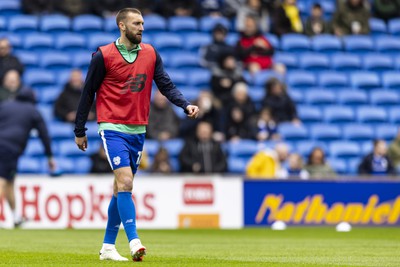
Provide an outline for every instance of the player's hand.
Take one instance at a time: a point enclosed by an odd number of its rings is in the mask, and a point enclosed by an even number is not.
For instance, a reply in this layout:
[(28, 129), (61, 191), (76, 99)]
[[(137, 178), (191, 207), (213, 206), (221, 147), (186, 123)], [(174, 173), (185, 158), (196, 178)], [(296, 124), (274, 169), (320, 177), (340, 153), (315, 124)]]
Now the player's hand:
[(75, 137), (75, 142), (80, 150), (85, 151), (86, 151), (86, 150), (88, 146), (88, 142), (86, 134), (84, 137)]
[(55, 161), (53, 157), (49, 157), (48, 160), (48, 167), (50, 171), (50, 172), (54, 172), (56, 169), (56, 165)]
[(188, 105), (186, 108), (188, 116), (188, 117), (193, 118), (197, 118), (199, 111), (199, 110), (198, 106), (192, 105)]

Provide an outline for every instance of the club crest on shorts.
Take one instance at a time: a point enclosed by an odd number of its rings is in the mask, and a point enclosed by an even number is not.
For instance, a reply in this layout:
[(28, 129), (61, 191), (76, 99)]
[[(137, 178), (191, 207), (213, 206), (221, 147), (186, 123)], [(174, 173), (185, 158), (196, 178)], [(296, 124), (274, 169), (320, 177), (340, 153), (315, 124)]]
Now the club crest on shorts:
[(121, 158), (118, 156), (117, 156), (113, 158), (113, 161), (114, 165), (118, 166), (121, 162)]

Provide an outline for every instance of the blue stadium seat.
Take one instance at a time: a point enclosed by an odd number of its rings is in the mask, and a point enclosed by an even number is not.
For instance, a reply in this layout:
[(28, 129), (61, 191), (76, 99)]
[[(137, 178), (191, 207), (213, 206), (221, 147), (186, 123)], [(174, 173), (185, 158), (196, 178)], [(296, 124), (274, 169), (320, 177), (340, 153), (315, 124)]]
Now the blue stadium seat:
[(228, 171), (229, 173), (238, 174), (242, 174), (246, 173), (246, 168), (248, 161), (248, 159), (244, 158), (229, 156), (227, 162), (228, 167)]
[(298, 59), (296, 55), (297, 54), (292, 53), (278, 52), (276, 52), (273, 58), (275, 63), (281, 63), (285, 65), (288, 70), (292, 70), (298, 68)]
[(281, 48), (283, 51), (294, 52), (300, 52), (309, 51), (311, 47), (311, 42), (309, 38), (307, 36), (299, 34), (286, 34), (281, 37)]
[(48, 125), (48, 127), (49, 133), (52, 138), (57, 140), (64, 139), (68, 139), (73, 140), (74, 137), (73, 126), (71, 123), (58, 122), (54, 122)]
[(10, 43), (13, 48), (13, 49), (17, 49), (22, 47), (23, 45), (22, 38), (21, 34), (5, 32), (0, 32), (0, 36), (3, 38), (7, 38), (8, 39)]
[(370, 36), (362, 35), (351, 35), (343, 38), (345, 50), (352, 53), (359, 53), (370, 52), (374, 51), (374, 46), (372, 38)]
[(315, 53), (303, 53), (299, 55), (299, 65), (301, 69), (309, 70), (314, 71), (326, 70), (330, 69), (330, 63), (327, 55)]
[(248, 94), (251, 99), (256, 105), (260, 105), (265, 96), (265, 91), (263, 87), (257, 86), (252, 86), (254, 87), (250, 87), (248, 91)]
[(56, 14), (58, 15), (47, 15), (43, 16), (40, 22), (40, 31), (45, 32), (58, 33), (62, 32), (69, 31), (71, 27), (71, 20), (69, 17), (62, 15)]
[(16, 15), (21, 13), (21, 1), (17, 0), (16, 1), (12, 0), (2, 0), (4, 1), (0, 1), (0, 16), (11, 16)]
[(314, 87), (316, 84), (316, 79), (315, 75), (311, 72), (303, 71), (292, 71), (287, 74), (287, 84), (291, 87), (301, 88), (305, 88)]
[(393, 107), (389, 109), (389, 119), (391, 123), (400, 123), (400, 107)]
[(39, 65), (39, 55), (36, 53), (32, 51), (19, 50), (19, 51), (15, 53), (19, 60), (23, 63), (26, 68), (38, 67)]
[(5, 31), (6, 29), (7, 24), (6, 22), (6, 18), (1, 16), (0, 17), (0, 31)]
[(400, 39), (399, 37), (389, 36), (385, 36), (384, 38), (380, 37), (377, 37), (375, 40), (375, 46), (376, 50), (380, 53), (397, 54), (400, 52)]
[(35, 51), (43, 51), (43, 52), (53, 48), (54, 46), (54, 40), (52, 35), (51, 34), (39, 33), (33, 33), (26, 35), (24, 42), (24, 47), (26, 50)]
[(330, 143), (329, 147), (330, 155), (333, 157), (348, 158), (353, 157), (357, 157), (361, 156), (361, 149), (358, 143), (354, 141), (334, 141)]
[(319, 1), (319, 2), (322, 7), (324, 14), (324, 16), (330, 18), (332, 16), (336, 9), (336, 3), (330, 0), (321, 0), (323, 1)]
[(232, 46), (236, 46), (237, 43), (240, 37), (238, 33), (234, 32), (231, 32), (227, 34), (226, 39), (226, 43)]
[(393, 105), (399, 105), (400, 103), (400, 97), (398, 92), (392, 90), (388, 90), (376, 89), (378, 90), (371, 91), (370, 94), (370, 100), (371, 104), (376, 105), (381, 105), (387, 107)]
[(92, 57), (92, 53), (88, 51), (83, 51), (81, 52), (76, 52), (72, 54), (72, 66), (76, 68), (79, 68), (84, 69), (88, 68)]
[(399, 125), (387, 124), (376, 125), (376, 130), (375, 135), (376, 139), (382, 139), (387, 141), (390, 142), (395, 139), (397, 135), (399, 132)]
[(352, 174), (353, 175), (358, 174), (358, 167), (361, 161), (361, 158), (356, 158), (348, 160), (348, 173)]
[(273, 47), (273, 48), (278, 50), (280, 47), (280, 43), (279, 38), (275, 35), (270, 33), (266, 33), (265, 35), (264, 33), (264, 36)]
[(211, 43), (212, 41), (212, 37), (209, 35), (211, 34), (203, 33), (198, 32), (200, 33), (189, 33), (185, 35), (185, 39), (184, 46), (186, 50), (195, 51), (197, 52), (199, 48), (203, 47)]
[(369, 21), (370, 31), (372, 34), (373, 35), (383, 35), (387, 34), (387, 29), (385, 21), (381, 19), (372, 17), (374, 18), (369, 18)]
[(368, 124), (356, 124), (353, 123), (343, 126), (343, 135), (344, 139), (348, 140), (363, 141), (372, 140), (374, 137), (374, 131), (372, 126)]
[(400, 35), (400, 20), (399, 18), (396, 18), (389, 20), (388, 25), (388, 32), (392, 35)]
[[(180, 86), (179, 89), (189, 101), (193, 101), (197, 100), (197, 99), (199, 95), (201, 90), (198, 89), (198, 88), (190, 86)], [(180, 111), (182, 111), (182, 109), (180, 108), (177, 109)]]
[(319, 35), (315, 35), (311, 40), (311, 45), (313, 50), (317, 52), (329, 53), (342, 51), (342, 44), (341, 40), (337, 37), (333, 35), (323, 34)]
[(86, 14), (87, 15), (79, 15), (73, 18), (72, 23), (72, 30), (75, 32), (87, 33), (100, 32), (103, 30), (103, 19), (100, 17), (94, 15), (90, 15)]
[(189, 81), (188, 80), (187, 75), (184, 71), (180, 71), (173, 69), (167, 69), (166, 71), (169, 75), (171, 79), (174, 83), (175, 85), (180, 86), (184, 86), (188, 85)]
[(179, 69), (179, 68), (183, 69), (183, 68), (187, 70), (189, 68), (200, 68), (200, 64), (199, 59), (200, 59), (197, 53), (183, 52), (179, 52), (171, 54), (170, 53), (170, 57), (168, 61), (168, 66), (174, 68)]
[(209, 87), (209, 85), (211, 78), (211, 73), (209, 70), (203, 69), (194, 70), (196, 69), (193, 70), (189, 72), (189, 77), (186, 76), (186, 79), (188, 79), (188, 85), (195, 86), (205, 87)]
[(63, 173), (75, 173), (77, 167), (75, 163), (75, 159), (66, 157), (60, 157), (60, 156), (55, 158), (57, 168), (57, 172)]
[(242, 139), (244, 140), (231, 141), (227, 143), (227, 152), (230, 157), (232, 157), (249, 158), (259, 151), (258, 143), (256, 141), (248, 139)]
[(346, 160), (339, 158), (329, 158), (328, 157), (327, 162), (332, 169), (338, 174), (342, 174), (340, 175), (346, 174), (348, 173), (348, 169), (347, 167)]
[(360, 105), (367, 104), (368, 102), (368, 97), (367, 92), (361, 90), (357, 90), (345, 89), (338, 92), (338, 102), (343, 105)]
[(276, 78), (280, 80), (283, 80), (283, 77), (278, 73), (274, 71), (270, 70), (262, 70), (255, 74), (253, 81), (249, 81), (255, 84), (253, 85), (260, 86), (265, 86), (266, 82), (270, 79), (272, 78)]
[(24, 156), (32, 157), (43, 156), (45, 155), (45, 152), (44, 147), (40, 139), (30, 139), (28, 142), (24, 152)]
[(309, 135), (308, 131), (306, 127), (302, 125), (298, 125), (290, 123), (281, 123), (279, 126), (278, 131), (285, 141), (292, 141), (305, 140), (309, 138)]
[(341, 72), (331, 71), (325, 71), (327, 72), (323, 72), (319, 73), (318, 79), (318, 83), (320, 87), (327, 88), (345, 88), (349, 86), (348, 81), (348, 76), (345, 74)]
[(351, 72), (350, 77), (351, 84), (353, 88), (362, 89), (368, 89), (379, 88), (381, 84), (380, 81), (378, 74), (374, 72), (368, 71), (360, 71), (356, 72)]
[(42, 173), (44, 169), (42, 160), (39, 158), (33, 157), (29, 157), (23, 156), (18, 160), (18, 164), (17, 169), (18, 173)]
[(384, 88), (391, 89), (400, 89), (400, 76), (398, 72), (392, 71), (388, 71), (390, 72), (384, 72), (382, 75), (382, 84)]
[(8, 31), (11, 32), (16, 32), (20, 33), (33, 32), (37, 31), (39, 22), (39, 20), (37, 16), (29, 15), (18, 15), (10, 17), (8, 25)]
[(74, 173), (79, 174), (86, 174), (90, 172), (92, 166), (92, 162), (90, 158), (86, 157), (76, 157), (78, 158), (74, 158), (74, 160), (75, 168)]
[(310, 89), (305, 92), (305, 97), (306, 103), (310, 104), (311, 105), (323, 105), (332, 104), (336, 103), (336, 95), (334, 91), (330, 90), (312, 89)]
[(199, 27), (201, 32), (211, 32), (217, 24), (221, 24), (225, 26), (228, 30), (231, 30), (231, 24), (227, 18), (223, 17), (217, 17), (205, 16), (200, 18)]
[(58, 142), (58, 154), (59, 156), (68, 157), (77, 157), (85, 155), (82, 151), (78, 149), (73, 139), (69, 140), (63, 140)]
[(363, 57), (363, 67), (365, 70), (374, 71), (384, 71), (393, 70), (394, 68), (394, 62), (392, 58), (388, 55), (376, 54), (368, 54)]
[[(86, 132), (87, 137), (88, 135), (89, 140), (97, 142), (102, 142), (99, 135), (98, 130), (98, 125), (96, 121), (90, 121), (86, 123), (86, 127), (88, 128)], [(90, 147), (89, 150), (91, 149)]]
[(160, 142), (157, 140), (150, 139), (146, 139), (145, 144), (144, 142), (144, 147), (143, 151), (147, 151), (146, 152), (150, 157), (154, 157), (158, 151), (160, 147)]
[(334, 124), (315, 124), (311, 125), (310, 130), (311, 138), (314, 140), (327, 141), (338, 140), (342, 138), (341, 134), (341, 130), (340, 127)]
[(76, 33), (63, 33), (65, 34), (58, 35), (56, 39), (55, 46), (58, 50), (69, 51), (73, 51), (85, 49), (87, 42), (85, 38), (84, 35)]
[(198, 29), (198, 23), (197, 19), (193, 17), (175, 16), (174, 17), (170, 17), (168, 23), (168, 27), (171, 32), (180, 32), (178, 33), (187, 32), (196, 32)]
[(145, 32), (154, 33), (162, 32), (166, 31), (167, 27), (167, 23), (166, 19), (161, 16), (150, 14), (152, 15), (147, 15), (144, 17), (145, 23), (144, 27), (145, 31)]
[(56, 71), (55, 72), (57, 76), (57, 85), (60, 86), (64, 86), (68, 81), (70, 77), (71, 69), (66, 69), (62, 70)]
[(96, 33), (89, 35), (87, 45), (88, 49), (92, 51), (96, 51), (99, 46), (101, 46), (114, 42), (117, 38), (114, 34), (102, 33)]
[(62, 91), (62, 87), (58, 86), (49, 86), (47, 87), (43, 87), (40, 91), (37, 97), (39, 103), (48, 104), (53, 104), (58, 97)]
[(318, 107), (306, 105), (299, 105), (297, 108), (299, 119), (304, 123), (308, 123), (321, 122), (322, 118), (322, 113), (320, 108)]
[(56, 81), (56, 78), (53, 72), (48, 70), (36, 69), (33, 69), (25, 71), (24, 76), (24, 83), (32, 87), (36, 87), (34, 86), (40, 87), (45, 86), (54, 85)]
[(72, 60), (69, 54), (59, 51), (57, 52), (53, 52), (43, 53), (41, 57), (40, 64), (41, 68), (48, 68), (54, 70), (64, 69), (73, 67), (72, 66)]
[(47, 104), (39, 103), (37, 106), (38, 109), (44, 119), (48, 124), (53, 122), (54, 121), (54, 117), (53, 106), (52, 104)]
[(184, 145), (184, 140), (182, 139), (171, 139), (163, 142), (161, 145), (164, 146), (169, 153), (170, 157), (178, 157)]
[(320, 147), (325, 153), (327, 155), (329, 154), (329, 150), (327, 148), (326, 142), (321, 141), (309, 140), (303, 140), (305, 141), (301, 141), (297, 142), (296, 149), (297, 153), (305, 157), (308, 157), (312, 150), (317, 147)]
[(177, 52), (182, 51), (183, 47), (183, 41), (182, 37), (178, 34), (174, 33), (160, 33), (154, 36), (153, 45), (161, 52)]
[(361, 59), (358, 55), (346, 53), (337, 53), (332, 55), (331, 62), (331, 67), (336, 70), (341, 71), (347, 72), (361, 69)]
[(291, 88), (292, 89), (288, 90), (288, 93), (291, 98), (296, 104), (300, 104), (304, 103), (304, 97), (303, 92), (304, 91)]
[[(104, 31), (109, 32), (115, 33), (119, 33), (119, 29), (116, 23), (116, 21), (115, 17), (108, 17), (103, 20)], [(146, 27), (147, 25), (147, 20), (146, 22)]]
[(347, 106), (343, 106), (333, 105), (334, 106), (329, 106), (325, 107), (324, 112), (324, 121), (328, 123), (338, 123), (349, 122), (353, 122), (355, 118), (355, 114), (353, 109), (352, 108)]
[(371, 140), (368, 141), (360, 142), (361, 150), (363, 155), (365, 155), (371, 153), (373, 150), (373, 141)]
[(362, 123), (383, 123), (387, 122), (388, 118), (388, 117), (387, 113), (385, 109), (381, 107), (365, 106), (361, 106), (357, 108), (357, 120)]

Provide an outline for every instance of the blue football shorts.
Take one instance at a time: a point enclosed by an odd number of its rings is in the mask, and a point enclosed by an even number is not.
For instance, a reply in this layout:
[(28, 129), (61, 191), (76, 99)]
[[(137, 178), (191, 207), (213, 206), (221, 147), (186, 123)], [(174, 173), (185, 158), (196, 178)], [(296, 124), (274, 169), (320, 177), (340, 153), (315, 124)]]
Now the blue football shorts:
[(5, 179), (10, 182), (14, 180), (17, 169), (18, 159), (19, 158), (9, 157), (7, 159), (5, 154), (3, 158), (2, 156), (0, 159), (0, 177)]
[(137, 170), (140, 163), (145, 137), (145, 133), (141, 134), (129, 134), (116, 131), (108, 130), (101, 130), (100, 133), (107, 158), (112, 169), (113, 170), (123, 167), (131, 167), (133, 173), (135, 174)]

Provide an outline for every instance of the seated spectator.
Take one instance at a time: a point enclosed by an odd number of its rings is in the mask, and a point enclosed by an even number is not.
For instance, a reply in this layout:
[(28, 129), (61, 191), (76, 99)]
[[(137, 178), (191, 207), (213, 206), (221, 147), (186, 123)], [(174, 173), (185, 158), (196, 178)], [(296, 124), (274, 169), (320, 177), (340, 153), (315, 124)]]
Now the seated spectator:
[(100, 146), (98, 151), (90, 156), (92, 164), (91, 168), (90, 173), (94, 173), (98, 174), (103, 173), (112, 173), (112, 170), (109, 163), (108, 158), (103, 147), (101, 146)]
[(227, 167), (226, 157), (219, 142), (213, 141), (212, 137), (213, 129), (211, 124), (203, 121), (198, 124), (197, 126), (195, 138), (187, 139), (181, 152), (179, 158), (181, 168), (181, 172), (188, 173), (186, 172), (201, 173), (222, 173), (226, 171)]
[[(5, 73), (5, 74), (2, 85), (0, 88), (0, 102), (6, 100), (11, 99), (15, 99), (20, 91), (25, 90), (30, 90), (32, 89), (23, 86), (21, 82), (21, 78), (19, 72), (16, 70), (10, 70)], [(30, 95), (34, 95), (32, 91)]]
[(319, 147), (315, 147), (311, 152), (308, 158), (308, 161), (305, 167), (305, 171), (306, 169), (310, 175), (310, 178), (318, 178), (316, 179), (325, 178), (332, 178), (336, 176), (336, 175), (335, 171), (331, 168), (329, 164), (325, 162), (325, 154), (323, 150)]
[(84, 14), (89, 13), (90, 9), (90, 2), (85, 0), (65, 0), (61, 1), (54, 1), (54, 7), (55, 11), (62, 13), (68, 16), (72, 17)]
[(312, 7), (310, 16), (307, 20), (305, 24), (305, 34), (309, 36), (312, 36), (330, 32), (329, 25), (324, 19), (323, 16), (323, 11), (321, 6), (319, 3), (315, 3)]
[(237, 11), (236, 24), (236, 28), (238, 32), (243, 32), (247, 26), (245, 21), (247, 16), (251, 16), (256, 19), (256, 23), (261, 32), (268, 32), (270, 23), (268, 11), (263, 4), (261, 0), (246, 0), (240, 5)]
[(242, 74), (242, 70), (233, 54), (225, 54), (220, 57), (219, 64), (219, 68), (214, 68), (211, 80), (211, 86), (214, 96), (220, 100), (223, 106), (229, 105), (232, 95), (232, 89), (234, 85), (238, 82), (245, 82), (244, 78)]
[(159, 11), (159, 13), (165, 17), (178, 16), (193, 16), (198, 17), (200, 14), (201, 16), (199, 8), (197, 1), (198, 0), (160, 0), (159, 3), (157, 10)]
[(2, 81), (6, 72), (10, 70), (16, 70), (18, 71), (20, 75), (22, 75), (24, 70), (24, 66), (23, 65), (18, 58), (11, 53), (11, 46), (9, 40), (5, 38), (0, 38), (0, 81)]
[(248, 88), (247, 84), (243, 82), (235, 83), (232, 93), (232, 98), (231, 103), (228, 107), (227, 111), (226, 130), (226, 136), (227, 140), (244, 139), (251, 137), (251, 133), (249, 127), (249, 121), (255, 113), (255, 106), (254, 104), (248, 95)]
[(263, 108), (257, 117), (251, 120), (250, 126), (251, 134), (251, 138), (252, 138), (258, 141), (273, 140), (279, 140), (280, 138), (279, 134), (278, 133), (278, 129), (277, 124), (272, 118), (271, 112), (269, 108)]
[(389, 147), (388, 154), (389, 159), (391, 160), (393, 164), (396, 168), (400, 168), (400, 128), (397, 134), (397, 135), (390, 145)]
[(303, 33), (303, 26), (300, 15), (300, 12), (297, 6), (297, 0), (283, 0), (281, 4), (278, 0), (273, 13), (273, 21), (272, 26), (273, 24), (274, 33), (280, 36), (289, 33)]
[(94, 14), (100, 16), (104, 17), (108, 17), (115, 16), (118, 11), (124, 8), (133, 6), (134, 2), (133, 0), (95, 0), (97, 1), (92, 1), (92, 8), (91, 8)]
[(400, 17), (400, 1), (398, 0), (374, 0), (373, 3), (373, 8), (375, 16), (381, 19), (385, 20), (386, 23), (391, 19)]
[(270, 108), (273, 119), (278, 123), (285, 122), (301, 123), (299, 119), (298, 119), (296, 106), (292, 99), (291, 99), (286, 90), (286, 85), (276, 78), (272, 78), (267, 81), (265, 88), (266, 92), (265, 97), (262, 103), (263, 107)]
[(155, 94), (152, 102), (150, 108), (149, 120), (149, 124), (147, 127), (147, 135), (150, 139), (165, 140), (177, 137), (179, 130), (179, 126), (180, 122), (178, 117), (172, 107), (169, 101), (157, 90)]
[(150, 168), (150, 172), (155, 173), (160, 173), (167, 174), (172, 173), (172, 167), (170, 161), (170, 157), (168, 152), (164, 147), (160, 147), (160, 148), (155, 155), (154, 158), (153, 162)]
[(234, 52), (234, 48), (226, 43), (226, 38), (228, 30), (225, 26), (221, 24), (217, 24), (214, 28), (212, 32), (212, 36), (213, 40), (211, 44), (201, 48), (201, 64), (203, 67), (207, 67), (211, 69), (219, 66), (218, 64), (223, 55), (231, 53), (232, 55)]
[[(55, 103), (54, 110), (55, 116), (61, 120), (67, 122), (75, 122), (76, 113), (84, 83), (82, 73), (80, 69), (76, 69), (71, 71), (70, 78), (68, 82), (66, 83), (62, 92), (57, 99)], [(90, 112), (89, 111), (88, 120), (91, 121), (96, 120), (95, 105), (94, 103)]]
[(375, 140), (373, 144), (373, 152), (365, 156), (362, 160), (358, 168), (358, 174), (379, 175), (386, 175), (395, 174), (395, 169), (392, 162), (387, 155), (387, 146), (385, 140)]
[(288, 177), (293, 178), (308, 179), (310, 175), (307, 170), (304, 169), (302, 156), (296, 153), (294, 153), (290, 155), (288, 159), (288, 168), (287, 173), (288, 171)]
[(199, 0), (199, 2), (201, 10), (201, 15), (204, 16), (221, 17), (222, 15), (221, 11), (222, 12), (224, 8), (224, 0)]
[(347, 0), (343, 3), (338, 5), (337, 9), (333, 16), (332, 23), (333, 30), (335, 35), (340, 36), (355, 34), (369, 34), (370, 31), (369, 24), (370, 11), (364, 6), (364, 0)]
[(288, 155), (289, 150), (287, 145), (283, 143), (278, 143), (274, 149), (267, 148), (260, 151), (253, 155), (248, 164), (246, 168), (246, 176), (250, 178), (261, 178), (265, 179), (280, 178), (287, 178), (287, 172), (283, 166), (284, 166), (289, 154)]
[(257, 26), (257, 20), (252, 16), (247, 16), (245, 20), (245, 28), (237, 44), (237, 48), (238, 54), (240, 58), (244, 64), (245, 68), (249, 70), (253, 74), (261, 70), (267, 69), (271, 69), (273, 66), (273, 61), (272, 57), (274, 53), (274, 49), (267, 39), (262, 35)]
[(37, 15), (48, 14), (52, 13), (53, 9), (53, 1), (45, 0), (22, 0), (21, 6), (24, 13), (27, 14)]

